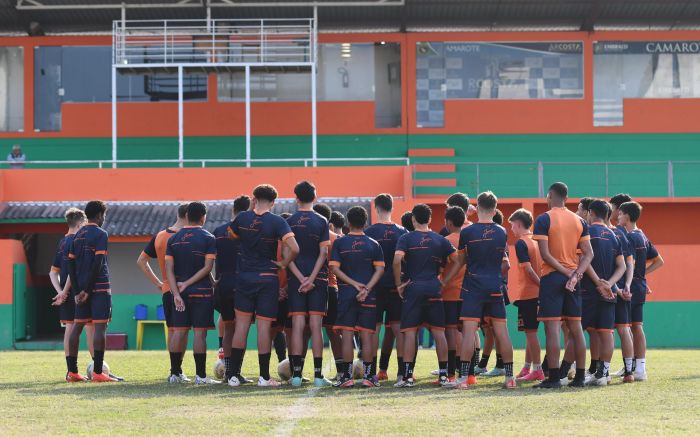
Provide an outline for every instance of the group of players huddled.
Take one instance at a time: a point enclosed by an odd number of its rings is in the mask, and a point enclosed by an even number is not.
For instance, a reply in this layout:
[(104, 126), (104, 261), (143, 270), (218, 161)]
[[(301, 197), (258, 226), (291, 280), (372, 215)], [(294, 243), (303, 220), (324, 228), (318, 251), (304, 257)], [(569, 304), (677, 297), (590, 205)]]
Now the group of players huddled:
[[(434, 339), (438, 365), (436, 385), (465, 389), (477, 383), (477, 376), (504, 376), (504, 388), (515, 389), (519, 382), (538, 381), (537, 388), (609, 384), (615, 328), (620, 336), (624, 367), (617, 373), (625, 383), (646, 379), (643, 307), (649, 288), (644, 277), (664, 264), (660, 255), (637, 225), (643, 208), (624, 193), (607, 200), (582, 198), (575, 214), (565, 207), (569, 189), (561, 181), (551, 185), (546, 196), (549, 210), (534, 219), (531, 211), (520, 208), (509, 217), (519, 271), (508, 284), (509, 261), (507, 232), (493, 192), (480, 193), (474, 207), (464, 193), (449, 196), (441, 233), (431, 231), (432, 213), (430, 206), (419, 203), (401, 217), (402, 226), (392, 222), (393, 198), (381, 193), (374, 200), (377, 222), (367, 228), (368, 212), (361, 206), (350, 207), (345, 216), (316, 201), (316, 187), (306, 180), (295, 185), (296, 213), (272, 214), (278, 191), (271, 185), (258, 185), (251, 195), (235, 198), (231, 221), (210, 232), (203, 229), (208, 209), (201, 201), (179, 205), (176, 223), (153, 236), (136, 263), (161, 294), (169, 333), (170, 383), (189, 382), (181, 368), (190, 330), (194, 331), (193, 354), (196, 367), (195, 384), (218, 384), (206, 372), (206, 334), (215, 327), (214, 310), (219, 311), (219, 353), (224, 381), (233, 387), (252, 381), (240, 375), (251, 323), (256, 323), (259, 369), (258, 387), (276, 387), (282, 384), (269, 375), (273, 343), (281, 362), (289, 351), (290, 385), (299, 387), (305, 380), (302, 375), (309, 341), (313, 355), (314, 386), (353, 387), (357, 375), (353, 363), (356, 345), (360, 348), (362, 387), (377, 387), (388, 378), (387, 368), (395, 341), (398, 367), (396, 387), (413, 387), (418, 331), (427, 327)], [(103, 372), (106, 326), (112, 313), (107, 258), (107, 234), (102, 228), (107, 208), (102, 201), (90, 201), (83, 212), (72, 207), (66, 214), (69, 232), (59, 245), (51, 272), (65, 333), (66, 381), (84, 381), (77, 368), (78, 341), (84, 325), (91, 327), (88, 341), (94, 362), (91, 379), (101, 383), (120, 379)], [(517, 375), (513, 369), (513, 349), (506, 322), (509, 288), (518, 312), (518, 330), (526, 333), (526, 363)], [(333, 382), (323, 376), (324, 328), (330, 342), (337, 370)], [(540, 320), (545, 324), (546, 352), (543, 361), (537, 333)], [(589, 332), (591, 362), (587, 370), (584, 330)], [(157, 258), (163, 280), (156, 275), (148, 263)], [(496, 368), (487, 369), (490, 352), (496, 348)], [(565, 353), (560, 364), (560, 330), (564, 333)], [(386, 332), (380, 349), (378, 332), (383, 323)], [(484, 354), (480, 356), (480, 328), (484, 335)]]

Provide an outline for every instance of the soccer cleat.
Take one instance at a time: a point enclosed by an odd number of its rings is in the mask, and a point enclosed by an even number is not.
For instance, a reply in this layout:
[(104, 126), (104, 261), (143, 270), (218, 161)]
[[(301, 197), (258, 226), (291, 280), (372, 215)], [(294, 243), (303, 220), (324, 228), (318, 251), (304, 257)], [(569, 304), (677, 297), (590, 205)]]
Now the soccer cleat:
[(384, 370), (380, 370), (377, 375), (379, 381), (381, 381), (388, 380), (388, 376), (386, 371)]
[(468, 382), (468, 378), (461, 378), (456, 381), (454, 388), (458, 389), (459, 390), (464, 390), (469, 389), (470, 385)]
[(403, 375), (397, 375), (396, 383), (394, 385), (395, 387), (399, 386), (396, 384), (399, 384), (403, 379)]
[(522, 378), (530, 373), (530, 368), (524, 366), (516, 376), (517, 379), (521, 379)]
[(477, 383), (477, 379), (475, 375), (468, 375), (467, 379), (467, 383), (470, 385), (476, 385)]
[(239, 379), (235, 376), (232, 376), (228, 381), (228, 385), (232, 387), (237, 387), (241, 385), (241, 383)]
[(302, 378), (300, 377), (292, 377), (290, 381), (291, 386), (296, 387), (300, 387), (302, 383)]
[(243, 384), (254, 383), (255, 381), (239, 374), (240, 375), (236, 375), (240, 383)]
[(115, 382), (115, 380), (109, 377), (109, 375), (102, 373), (96, 374), (98, 373), (93, 373), (93, 375), (91, 381), (94, 382), (98, 383), (109, 382)]
[(569, 385), (569, 381), (568, 377), (563, 377), (565, 378), (560, 378), (560, 384), (563, 388), (563, 386), (567, 386)]
[(219, 348), (218, 351), (218, 359), (223, 360), (224, 358), (224, 352), (223, 348)]
[(490, 377), (505, 376), (505, 370), (502, 368), (496, 368), (496, 367), (491, 370), (480, 374), (480, 376), (486, 377)]
[(538, 369), (540, 370), (532, 371), (523, 377), (516, 379), (519, 381), (525, 382), (536, 381), (544, 381), (545, 378), (544, 373), (542, 369)]
[(314, 378), (314, 386), (317, 387), (327, 387), (332, 385), (331, 381), (325, 378), (326, 377), (322, 377), (320, 378)]
[(575, 361), (571, 366), (568, 371), (567, 376), (569, 380), (573, 380), (575, 377), (576, 374)]
[(177, 375), (171, 374), (168, 378), (168, 383), (173, 384), (178, 384), (183, 382), (179, 375)]
[(261, 375), (258, 380), (257, 386), (260, 387), (270, 387), (274, 388), (282, 386), (281, 385), (281, 383), (272, 378), (265, 380)]
[(582, 379), (577, 379), (575, 378), (568, 383), (568, 387), (575, 388), (581, 388), (585, 387), (585, 381)]
[(395, 387), (400, 388), (413, 388), (415, 384), (415, 382), (413, 378), (406, 378), (408, 379), (403, 379), (395, 384)]
[[(586, 376), (585, 374), (584, 383), (585, 385), (589, 385), (589, 382), (595, 379), (595, 374), (587, 374)], [(588, 373), (587, 371), (586, 373)]]
[(635, 381), (635, 379), (634, 375), (630, 374), (623, 376), (623, 383), (631, 383)]
[(343, 376), (340, 376), (338, 380), (333, 386), (337, 388), (352, 388), (355, 384), (354, 379)]
[(431, 373), (431, 375), (435, 376), (439, 375), (439, 369), (435, 369), (437, 370), (432, 370)]
[(506, 377), (503, 387), (507, 389), (516, 389), (517, 387), (517, 383), (515, 378), (513, 377)]
[(111, 373), (108, 373), (108, 376), (113, 379), (117, 382), (123, 382), (125, 381), (123, 377), (117, 376)]
[(488, 369), (486, 367), (482, 368), (477, 365), (474, 369), (474, 373), (477, 375), (480, 375), (488, 372)]
[(71, 382), (69, 383), (76, 382), (87, 382), (87, 378), (76, 372), (68, 372), (65, 378), (66, 382)]
[(365, 378), (364, 378), (361, 383), (362, 387), (373, 388), (380, 387), (380, 382), (374, 377), (369, 379)]
[(546, 380), (533, 386), (533, 388), (538, 389), (557, 389), (562, 387), (561, 382), (559, 381), (553, 381), (548, 379)]
[(645, 372), (634, 372), (633, 375), (635, 381), (646, 381), (647, 379), (647, 373)]
[(220, 384), (221, 382), (217, 380), (213, 379), (209, 377), (201, 377), (197, 375), (196, 374), (194, 384), (197, 385), (211, 385)]
[(192, 380), (187, 376), (183, 373), (181, 373), (177, 376), (180, 378), (180, 382), (191, 382)]
[(614, 375), (612, 376), (621, 377), (625, 376), (625, 370), (624, 365), (618, 372), (614, 373)]
[(604, 376), (600, 378), (596, 378), (594, 374), (585, 382), (585, 386), (607, 386), (608, 384), (607, 378), (608, 377)]

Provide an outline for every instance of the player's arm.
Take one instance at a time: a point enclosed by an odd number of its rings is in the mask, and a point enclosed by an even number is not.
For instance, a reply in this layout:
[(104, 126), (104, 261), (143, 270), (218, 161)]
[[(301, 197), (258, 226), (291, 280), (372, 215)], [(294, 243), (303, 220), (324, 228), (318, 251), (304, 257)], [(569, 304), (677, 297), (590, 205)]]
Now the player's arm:
[(160, 290), (163, 286), (163, 282), (156, 276), (149, 263), (151, 257), (144, 252), (141, 252), (136, 262), (139, 269), (143, 272), (146, 277), (154, 286)]
[[(167, 274), (166, 274), (171, 292), (173, 293), (174, 304), (177, 311), (184, 311), (185, 307), (184, 301), (181, 296), (180, 293), (175, 275), (174, 266), (174, 259), (171, 254), (167, 254), (165, 258), (165, 266)], [(168, 252), (170, 252), (170, 246), (168, 246)]]
[(337, 279), (355, 288), (358, 292), (358, 293), (362, 291), (365, 284), (359, 283), (361, 282), (356, 281), (343, 272), (340, 267), (341, 267), (339, 263), (333, 263), (331, 266), (332, 272), (336, 275)]
[(50, 281), (52, 285), (57, 293), (58, 294), (62, 294), (63, 290), (60, 285), (60, 268), (59, 268), (54, 265), (50, 268), (49, 275)]
[(325, 266), (328, 258), (328, 249), (329, 241), (327, 240), (321, 243), (319, 254), (313, 269), (310, 275), (306, 279), (306, 284), (302, 284), (302, 288), (306, 289), (307, 291), (313, 288), (313, 285), (316, 278), (321, 269)]
[(634, 267), (634, 257), (630, 255), (626, 257), (625, 262), (626, 266), (625, 277), (625, 293), (630, 293), (632, 281), (633, 281)]
[(531, 264), (531, 263), (528, 262), (524, 267), (525, 272), (529, 279), (534, 283), (538, 285), (540, 284), (540, 278), (535, 271)]
[(457, 275), (460, 270), (466, 263), (466, 258), (465, 251), (457, 251), (450, 255), (450, 259), (453, 261), (450, 269), (446, 270), (441, 280), (442, 284), (444, 285), (448, 283)]
[(569, 278), (572, 275), (573, 271), (565, 267), (557, 260), (550, 253), (548, 244), (548, 240), (544, 239), (538, 239), (537, 241), (540, 254), (544, 262), (557, 271)]
[(581, 255), (579, 259), (579, 264), (572, 274), (565, 287), (570, 291), (574, 291), (576, 284), (582, 279), (583, 275), (589, 267), (594, 255), (592, 247), (589, 238), (582, 238), (579, 242), (579, 248), (581, 251)]
[(199, 270), (192, 276), (183, 282), (179, 283), (179, 291), (182, 292), (183, 291), (192, 285), (200, 281), (209, 276), (211, 272), (214, 265), (215, 260), (215, 256), (206, 255), (204, 266)]
[(646, 271), (646, 275), (650, 274), (664, 265), (664, 261), (662, 257), (659, 255), (657, 256), (651, 260), (651, 263), (647, 265)]
[(618, 255), (615, 260), (616, 268), (613, 274), (608, 281), (611, 284), (615, 284), (622, 278), (626, 271), (626, 263), (624, 258), (622, 255)]
[(298, 244), (296, 240), (293, 235), (288, 234), (281, 240), (283, 241), (282, 256), (282, 260), (278, 261), (273, 261), (279, 268), (284, 269), (289, 266), (291, 271), (291, 264), (298, 255), (300, 251)]

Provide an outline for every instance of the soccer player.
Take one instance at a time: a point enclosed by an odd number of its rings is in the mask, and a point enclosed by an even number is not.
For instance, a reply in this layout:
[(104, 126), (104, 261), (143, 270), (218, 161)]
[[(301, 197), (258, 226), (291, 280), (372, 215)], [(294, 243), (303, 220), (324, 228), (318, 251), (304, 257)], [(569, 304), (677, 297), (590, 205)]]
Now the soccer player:
[(213, 287), (210, 276), (216, 257), (216, 239), (212, 234), (202, 228), (206, 221), (207, 208), (202, 202), (192, 202), (188, 205), (186, 215), (187, 225), (167, 240), (166, 251), (166, 267), (167, 277), (173, 296), (174, 311), (172, 317), (174, 343), (179, 348), (171, 357), (171, 367), (175, 369), (168, 382), (175, 383), (182, 382), (178, 376), (182, 373), (179, 354), (185, 354), (181, 345), (186, 344), (182, 337), (187, 337), (190, 329), (194, 330), (193, 354), (196, 367), (195, 385), (204, 385), (220, 383), (206, 376), (206, 338), (208, 330), (214, 329), (214, 310)]
[(512, 233), (518, 238), (515, 244), (515, 249), (520, 275), (515, 286), (519, 298), (513, 303), (518, 309), (518, 330), (524, 332), (526, 336), (526, 353), (525, 364), (517, 376), (519, 381), (544, 381), (544, 375), (540, 359), (541, 355), (541, 349), (537, 333), (539, 326), (537, 314), (540, 279), (541, 259), (538, 246), (532, 239), (532, 230), (533, 218), (532, 213), (524, 208), (519, 208), (509, 218)]
[(588, 220), (589, 209), (590, 205), (595, 199), (590, 197), (584, 197), (580, 199), (578, 206), (577, 204), (577, 209), (576, 214), (584, 220)]
[(517, 387), (513, 372), (513, 350), (506, 323), (505, 303), (503, 296), (503, 269), (508, 260), (506, 253), (507, 241), (507, 233), (503, 227), (493, 222), (497, 204), (497, 197), (488, 190), (477, 197), (477, 212), (479, 221), (461, 230), (459, 242), (459, 251), (456, 261), (445, 276), (444, 281), (450, 281), (466, 262), (467, 267), (462, 284), (460, 318), (462, 322), (462, 335), (460, 377), (451, 386), (461, 389), (466, 389), (475, 382), (474, 367), (478, 363), (474, 356), (475, 344), (475, 337), (480, 321), (485, 318), (493, 330), (495, 340), (503, 358), (505, 378), (504, 387), (510, 389)]
[[(272, 340), (272, 322), (277, 320), (280, 288), (278, 270), (287, 268), (299, 252), (299, 247), (287, 222), (281, 217), (270, 212), (273, 207), (278, 194), (276, 189), (270, 185), (264, 184), (256, 187), (253, 192), (253, 210), (240, 213), (229, 227), (230, 237), (240, 239), (239, 271), (237, 277), (235, 305), (235, 329), (231, 354), (231, 365), (235, 370), (240, 368), (253, 315), (256, 317), (258, 340), (258, 356), (260, 371), (258, 386), (265, 387), (279, 387), (280, 383), (270, 377), (269, 370)], [(281, 261), (277, 260), (278, 241), (284, 241)], [(239, 379), (234, 375), (228, 382), (229, 386), (236, 387), (240, 385)]]
[[(438, 276), (441, 268), (450, 256), (454, 257), (455, 249), (447, 239), (429, 229), (432, 211), (427, 204), (417, 204), (412, 210), (412, 220), (415, 230), (401, 236), (397, 243), (393, 263), (394, 282), (400, 296), (404, 299), (402, 310), (400, 327), (403, 338), (403, 351), (404, 367), (403, 377), (394, 386), (399, 387), (414, 387), (413, 371), (415, 366), (416, 346), (416, 332), (425, 323), (434, 337), (439, 366), (439, 378), (441, 384), (447, 384), (447, 368), (448, 354), (445, 333), (445, 315), (441, 289), (442, 285)], [(402, 263), (405, 259), (404, 271), (405, 279), (402, 283)]]
[[(71, 332), (74, 326), (75, 310), (75, 300), (69, 298), (71, 286), (69, 275), (69, 252), (76, 233), (86, 221), (85, 212), (76, 208), (69, 208), (64, 215), (68, 228), (68, 232), (59, 242), (49, 274), (50, 280), (57, 293), (53, 300), (52, 305), (59, 306), (59, 313), (60, 323), (65, 326), (64, 339), (64, 350), (68, 369), (65, 378), (66, 382), (82, 382), (88, 380), (78, 373), (72, 374), (70, 367), (70, 352), (69, 348)], [(88, 344), (92, 349), (92, 336), (88, 330)], [(89, 324), (87, 329), (92, 330)]]
[[(614, 232), (605, 225), (605, 221), (609, 214), (610, 208), (606, 202), (601, 200), (593, 200), (588, 206), (588, 219), (590, 240), (594, 255), (593, 259), (581, 282), (582, 294), (582, 327), (587, 330), (591, 339), (591, 361), (596, 364), (595, 373), (586, 381), (587, 385), (604, 386), (608, 384), (609, 368), (614, 348), (614, 334), (616, 293), (613, 288), (625, 272), (626, 267), (620, 243)], [(594, 351), (593, 346), (594, 342), (597, 346)]]
[(74, 323), (69, 342), (69, 376), (72, 380), (79, 379), (77, 360), (80, 335), (85, 325), (90, 323), (94, 325), (93, 344), (93, 358), (94, 364), (92, 382), (112, 382), (117, 380), (103, 373), (103, 367), (107, 324), (111, 318), (111, 293), (107, 260), (108, 234), (101, 227), (105, 221), (107, 206), (103, 201), (89, 201), (84, 210), (88, 223), (77, 231), (71, 245), (68, 257), (72, 295), (76, 302)]
[(645, 363), (646, 347), (646, 340), (643, 328), (643, 307), (647, 296), (651, 291), (647, 285), (646, 276), (663, 266), (664, 262), (654, 245), (648, 239), (642, 230), (636, 226), (643, 209), (639, 203), (631, 201), (620, 205), (618, 215), (618, 223), (625, 227), (634, 255), (634, 274), (631, 287), (632, 298), (631, 303), (631, 318), (634, 352), (634, 381), (643, 381), (647, 379)]
[[(445, 203), (447, 208), (454, 206), (460, 207), (464, 212), (467, 217), (474, 213), (473, 205), (472, 207), (469, 202), (469, 198), (465, 193), (458, 192), (449, 196)], [(449, 236), (449, 231), (446, 226), (443, 226), (440, 231), (439, 234), (444, 237)], [(468, 223), (468, 219), (464, 221)]]
[(401, 225), (409, 232), (413, 231), (415, 230), (412, 219), (413, 215), (411, 211), (407, 211), (402, 214), (401, 219)]
[(339, 281), (338, 310), (335, 329), (342, 331), (343, 367), (345, 371), (335, 384), (336, 387), (347, 388), (354, 386), (353, 374), (353, 333), (359, 330), (363, 346), (362, 355), (364, 370), (362, 385), (366, 387), (379, 387), (379, 382), (373, 374), (373, 364), (374, 352), (371, 347), (376, 328), (376, 294), (375, 287), (382, 277), (384, 270), (384, 257), (380, 244), (362, 232), (367, 222), (367, 213), (364, 208), (356, 206), (348, 209), (347, 216), (350, 233), (336, 240), (333, 245), (330, 264), (333, 271)]
[(344, 235), (344, 231), (346, 226), (346, 221), (345, 217), (340, 211), (334, 211), (331, 213), (331, 217), (329, 221), (329, 225), (330, 231), (336, 233), (339, 237)]
[(624, 226), (621, 226), (618, 221), (619, 214), (619, 207), (624, 203), (629, 202), (633, 200), (629, 194), (623, 193), (619, 193), (611, 197), (610, 202), (612, 209), (611, 216), (612, 220), (618, 222), (618, 228), (624, 229)]
[[(377, 316), (376, 329), (372, 344), (373, 358), (373, 372), (376, 371), (377, 360), (376, 356), (379, 345), (379, 331), (382, 323), (392, 331), (393, 335), (397, 340), (397, 354), (398, 368), (401, 370), (403, 357), (402, 350), (402, 339), (400, 331), (401, 311), (402, 303), (394, 284), (393, 265), (393, 259), (398, 239), (407, 232), (404, 228), (392, 222), (393, 198), (389, 193), (382, 193), (375, 197), (374, 204), (378, 222), (368, 227), (365, 231), (366, 235), (378, 242), (384, 255), (384, 273), (375, 290), (377, 307), (376, 312)], [(385, 371), (381, 379), (388, 379)]]
[[(232, 369), (230, 357), (235, 325), (234, 307), (236, 276), (238, 268), (239, 240), (230, 239), (228, 233), (228, 222), (214, 229), (213, 235), (216, 239), (216, 250), (217, 254), (215, 264), (216, 281), (215, 300), (215, 308), (219, 311), (221, 320), (224, 326), (222, 342), (223, 358), (226, 368), (226, 382), (234, 375), (243, 383), (252, 382), (240, 375), (240, 369)], [(232, 210), (231, 221), (235, 220), (238, 214), (249, 209), (251, 202), (248, 196), (243, 195), (234, 200)]]
[(293, 371), (291, 385), (298, 387), (302, 382), (302, 355), (304, 348), (304, 332), (307, 327), (306, 318), (311, 335), (314, 366), (314, 385), (318, 387), (330, 386), (331, 382), (322, 375), (323, 343), (323, 336), (322, 332), (323, 318), (326, 314), (328, 299), (328, 272), (327, 268), (328, 248), (330, 244), (329, 227), (326, 219), (312, 209), (316, 196), (316, 187), (308, 181), (302, 181), (294, 187), (298, 209), (287, 221), (293, 232), (300, 249), (299, 255), (289, 264), (288, 293), (289, 314), (292, 318), (292, 334), (290, 344), (290, 359)]
[[(165, 263), (166, 250), (168, 240), (186, 225), (186, 215), (188, 203), (183, 203), (178, 206), (175, 224), (161, 231), (152, 238), (138, 257), (137, 264), (146, 277), (162, 294), (162, 302), (166, 323), (169, 333), (167, 348), (170, 354), (176, 354), (171, 356), (171, 364), (179, 359), (179, 365), (173, 369), (171, 365), (169, 380), (179, 378), (181, 383), (192, 381), (183, 373), (177, 374), (173, 372), (181, 369), (181, 365), (184, 353), (176, 352), (186, 350), (187, 336), (181, 338), (182, 344), (177, 345), (173, 342), (176, 338), (173, 334), (173, 326), (172, 319), (174, 310), (173, 295), (170, 289)], [(158, 278), (148, 263), (152, 259), (157, 259), (159, 266), (162, 280)]]
[[(575, 379), (568, 385), (581, 388), (585, 382), (585, 368), (580, 366), (585, 366), (586, 347), (581, 324), (581, 297), (578, 285), (593, 257), (587, 223), (566, 208), (565, 203), (568, 197), (568, 187), (562, 182), (556, 182), (549, 187), (547, 201), (550, 210), (538, 217), (535, 223), (533, 239), (537, 241), (543, 263), (541, 271), (538, 316), (538, 320), (545, 322), (546, 346), (549, 372), (547, 380), (534, 387), (541, 388), (561, 388), (560, 373), (565, 380), (570, 364), (563, 360), (561, 370), (559, 366), (561, 320), (565, 321), (569, 329), (569, 341), (573, 341), (573, 346), (577, 365)], [(577, 251), (580, 247), (581, 257)]]
[[(448, 382), (454, 382), (456, 369), (458, 365), (458, 360), (461, 355), (460, 351), (462, 340), (460, 321), (461, 297), (460, 299), (463, 278), (467, 268), (463, 265), (448, 283), (444, 281), (444, 277), (451, 269), (454, 259), (450, 258), (443, 272), (443, 285), (442, 293), (445, 315), (445, 333), (447, 342), (448, 354), (448, 361), (447, 374)], [(465, 226), (466, 215), (463, 209), (457, 206), (451, 206), (446, 209), (445, 216), (445, 226), (449, 233), (446, 237), (453, 247), (458, 247), (460, 232)]]

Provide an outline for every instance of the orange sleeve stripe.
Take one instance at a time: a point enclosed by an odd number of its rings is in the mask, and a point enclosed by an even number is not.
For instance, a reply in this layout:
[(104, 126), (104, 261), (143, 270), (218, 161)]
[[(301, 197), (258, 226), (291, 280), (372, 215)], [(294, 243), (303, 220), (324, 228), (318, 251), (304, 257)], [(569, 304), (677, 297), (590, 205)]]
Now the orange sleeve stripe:
[(206, 254), (205, 258), (208, 259), (216, 259), (217, 255), (215, 254)]
[(61, 271), (60, 267), (52, 266), (51, 269), (52, 272), (59, 272)]
[(533, 235), (532, 238), (534, 240), (548, 240), (548, 236), (546, 235)]
[(374, 261), (373, 264), (375, 266), (379, 266), (384, 267), (385, 265), (384, 261)]
[(579, 242), (588, 241), (590, 240), (590, 235), (585, 235), (580, 238)]
[(294, 233), (292, 232), (290, 232), (286, 234), (281, 238), (281, 241), (285, 241), (290, 238), (294, 237)]
[(107, 255), (107, 251), (106, 250), (102, 250), (101, 251), (97, 251), (96, 250), (95, 255)]
[(342, 264), (338, 261), (330, 260), (332, 261), (329, 261), (328, 265), (331, 266), (339, 266)]

